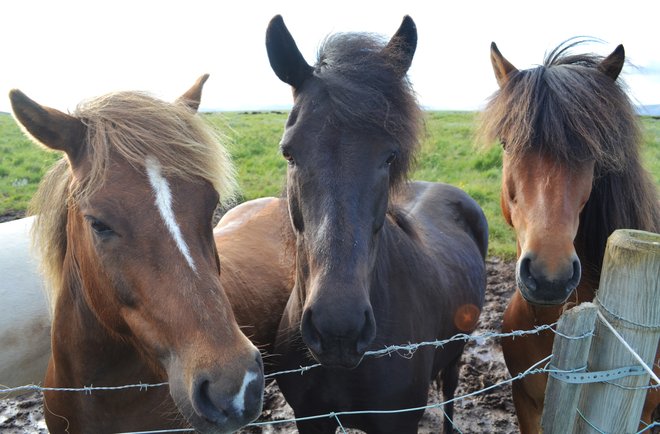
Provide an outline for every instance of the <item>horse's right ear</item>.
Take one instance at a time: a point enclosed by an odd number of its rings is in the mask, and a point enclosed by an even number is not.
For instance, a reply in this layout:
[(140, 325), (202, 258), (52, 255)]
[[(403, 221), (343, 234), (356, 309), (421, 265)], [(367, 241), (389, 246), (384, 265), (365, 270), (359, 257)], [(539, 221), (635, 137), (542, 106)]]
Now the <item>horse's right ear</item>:
[(284, 82), (292, 86), (294, 89), (298, 89), (304, 82), (308, 78), (312, 75), (313, 69), (305, 60), (294, 40), (284, 23), (283, 19), (281, 15), (277, 15), (270, 20), (266, 34), (266, 46), (269, 60), (272, 68), (276, 75)]
[(209, 77), (209, 74), (204, 74), (197, 79), (193, 86), (177, 99), (175, 103), (183, 104), (189, 107), (193, 112), (197, 112), (201, 101), (202, 90), (205, 83)]
[(625, 51), (623, 45), (619, 44), (616, 48), (612, 53), (608, 56), (598, 65), (598, 69), (613, 80), (616, 81), (624, 65), (625, 59)]
[(501, 54), (496, 45), (495, 42), (491, 42), (490, 53), (491, 62), (495, 75), (498, 84), (500, 88), (504, 87), (508, 81), (511, 73), (518, 71), (516, 67), (514, 66)]
[(9, 95), (14, 115), (26, 132), (40, 143), (51, 149), (63, 151), (68, 155), (70, 160), (75, 160), (80, 153), (86, 132), (86, 127), (79, 119), (54, 109), (39, 104), (29, 98), (19, 90), (13, 89)]

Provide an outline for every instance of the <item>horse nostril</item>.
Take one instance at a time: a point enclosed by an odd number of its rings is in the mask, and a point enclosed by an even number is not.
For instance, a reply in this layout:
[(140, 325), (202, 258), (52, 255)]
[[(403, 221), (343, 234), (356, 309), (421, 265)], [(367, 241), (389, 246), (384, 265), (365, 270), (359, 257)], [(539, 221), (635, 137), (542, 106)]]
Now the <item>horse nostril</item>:
[(581, 264), (577, 256), (573, 261), (573, 273), (567, 284), (567, 290), (571, 291), (577, 287), (580, 281), (581, 277)]
[(197, 417), (201, 418), (212, 424), (225, 428), (225, 432), (233, 431), (257, 418), (262, 409), (262, 400), (264, 385), (264, 379), (261, 367), (261, 357), (248, 367), (245, 371), (236, 373), (238, 377), (228, 373), (222, 373), (215, 377), (202, 374), (193, 383), (190, 398), (192, 409)]
[(211, 383), (207, 380), (202, 380), (193, 388), (192, 397), (192, 405), (195, 412), (210, 422), (215, 423), (219, 423), (227, 418), (227, 414), (224, 410), (214, 403), (211, 397), (210, 389)]
[(321, 335), (313, 320), (312, 309), (307, 309), (303, 314), (301, 325), (301, 333), (303, 341), (312, 352), (316, 354), (322, 354), (323, 349), (321, 342)]
[(518, 276), (522, 284), (528, 289), (532, 291), (537, 290), (537, 284), (535, 279), (532, 274), (531, 269), (531, 258), (527, 256), (523, 256), (519, 261), (518, 266)]
[(374, 317), (371, 309), (367, 309), (364, 313), (365, 321), (358, 337), (357, 345), (356, 349), (358, 354), (364, 354), (375, 338), (376, 334), (376, 326)]

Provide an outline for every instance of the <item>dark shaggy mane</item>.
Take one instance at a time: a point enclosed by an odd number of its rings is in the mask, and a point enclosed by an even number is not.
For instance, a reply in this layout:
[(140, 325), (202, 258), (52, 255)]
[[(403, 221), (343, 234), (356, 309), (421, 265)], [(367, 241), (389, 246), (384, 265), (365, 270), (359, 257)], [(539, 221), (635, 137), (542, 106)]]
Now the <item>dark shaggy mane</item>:
[(362, 133), (388, 134), (399, 146), (399, 154), (392, 165), (391, 172), (392, 187), (397, 187), (404, 181), (414, 161), (419, 145), (419, 138), (422, 127), (422, 113), (409, 80), (405, 77), (405, 72), (397, 69), (399, 53), (395, 50), (383, 50), (387, 42), (375, 35), (367, 33), (337, 33), (326, 38), (319, 50), (317, 63), (314, 68), (314, 74), (325, 84), (333, 110), (333, 121), (338, 123), (342, 128), (358, 130)]
[(607, 238), (614, 230), (622, 228), (638, 229), (656, 232), (660, 231), (660, 211), (657, 191), (648, 173), (642, 166), (639, 149), (642, 137), (640, 123), (621, 80), (614, 81), (597, 69), (603, 57), (593, 54), (571, 54), (570, 50), (586, 41), (574, 38), (564, 42), (549, 53), (542, 66), (520, 71), (512, 75), (504, 88), (494, 94), (482, 115), (481, 134), (490, 141), (500, 139), (514, 164), (518, 164), (530, 153), (539, 153), (550, 157), (560, 164), (576, 168), (584, 161), (593, 160), (595, 164), (594, 184), (591, 196), (582, 213), (576, 244), (584, 264), (596, 271), (600, 270)]

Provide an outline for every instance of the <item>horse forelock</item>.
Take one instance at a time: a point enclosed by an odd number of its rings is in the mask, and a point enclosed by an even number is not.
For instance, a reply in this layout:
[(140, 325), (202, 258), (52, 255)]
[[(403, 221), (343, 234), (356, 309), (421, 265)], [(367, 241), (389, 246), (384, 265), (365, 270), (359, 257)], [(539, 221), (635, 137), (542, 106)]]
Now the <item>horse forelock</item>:
[(234, 171), (227, 151), (223, 145), (224, 138), (201, 117), (197, 115), (184, 105), (166, 102), (140, 92), (115, 92), (80, 103), (74, 113), (87, 126), (86, 151), (92, 164), (86, 180), (81, 180), (80, 184), (89, 184), (89, 188), (102, 185), (110, 153), (115, 153), (138, 170), (146, 170), (147, 156), (157, 159), (164, 175), (190, 180), (202, 178), (212, 184), (223, 200), (230, 200), (235, 189)]
[(481, 116), (481, 135), (489, 142), (500, 140), (505, 144), (507, 153), (514, 161), (522, 159), (529, 152), (542, 153), (563, 164), (574, 166), (588, 160), (594, 160), (598, 173), (625, 171), (630, 161), (630, 153), (637, 155), (641, 136), (640, 126), (632, 104), (626, 93), (625, 86), (619, 77), (615, 82), (597, 68), (604, 57), (594, 54), (571, 54), (569, 50), (584, 41), (568, 40), (551, 51), (541, 66), (513, 73), (506, 85), (492, 96)]
[(211, 183), (224, 201), (232, 200), (235, 188), (234, 171), (227, 151), (223, 145), (223, 138), (206, 122), (184, 105), (167, 103), (140, 92), (117, 92), (82, 102), (73, 114), (83, 121), (87, 128), (85, 143), (85, 155), (90, 164), (84, 179), (74, 179), (68, 159), (63, 158), (50, 169), (43, 179), (31, 202), (29, 212), (37, 216), (32, 232), (33, 244), (42, 259), (42, 268), (48, 284), (52, 308), (59, 292), (62, 279), (64, 258), (67, 246), (66, 231), (68, 205), (84, 199), (100, 189), (103, 185), (111, 155), (119, 156), (136, 170), (147, 172), (148, 161), (157, 160), (163, 176), (195, 181), (203, 179)]
[(391, 178), (393, 187), (400, 185), (405, 179), (413, 163), (420, 145), (419, 138), (422, 127), (422, 112), (418, 105), (412, 86), (399, 65), (396, 45), (390, 50), (383, 50), (387, 42), (377, 35), (366, 33), (339, 33), (330, 36), (324, 40), (319, 50), (317, 62), (314, 68), (314, 75), (321, 80), (328, 96), (327, 101), (331, 108), (332, 120), (339, 128), (361, 134), (386, 134), (397, 144), (399, 153), (391, 169)]

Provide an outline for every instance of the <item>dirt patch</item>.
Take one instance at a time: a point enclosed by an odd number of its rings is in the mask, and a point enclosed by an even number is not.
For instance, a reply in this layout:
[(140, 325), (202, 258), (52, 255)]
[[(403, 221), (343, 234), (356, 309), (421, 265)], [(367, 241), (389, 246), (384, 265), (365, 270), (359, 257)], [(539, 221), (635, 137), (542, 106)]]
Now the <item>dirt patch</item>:
[(0, 223), (2, 223), (18, 219), (25, 217), (25, 212), (23, 211), (7, 211), (7, 212), (1, 215), (0, 216)]
[[(456, 401), (454, 423), (457, 428), (455, 432), (470, 433), (489, 433), (508, 434), (518, 432), (511, 395), (510, 386), (506, 385), (472, 397)], [(480, 390), (509, 378), (498, 341), (490, 339), (483, 342), (471, 342), (467, 344), (461, 368), (460, 380), (456, 396), (461, 396)], [(475, 333), (500, 330), (503, 311), (514, 290), (514, 263), (492, 258), (487, 261), (488, 281), (484, 310), (480, 319), (480, 325)], [(42, 407), (42, 397), (40, 393), (31, 393), (15, 399), (0, 400), (0, 431), (7, 434), (30, 433), (46, 433)], [(267, 386), (264, 403), (264, 410), (259, 421), (273, 421), (293, 418), (293, 413), (274, 384)], [(419, 434), (438, 433), (442, 425), (443, 414), (441, 409), (433, 409), (426, 412), (420, 424)], [(278, 434), (295, 432), (295, 426), (291, 424), (277, 424), (243, 429), (241, 433), (258, 434)], [(429, 396), (429, 404), (442, 402), (442, 397), (436, 388), (432, 387)], [(348, 430), (352, 433), (358, 431)]]

